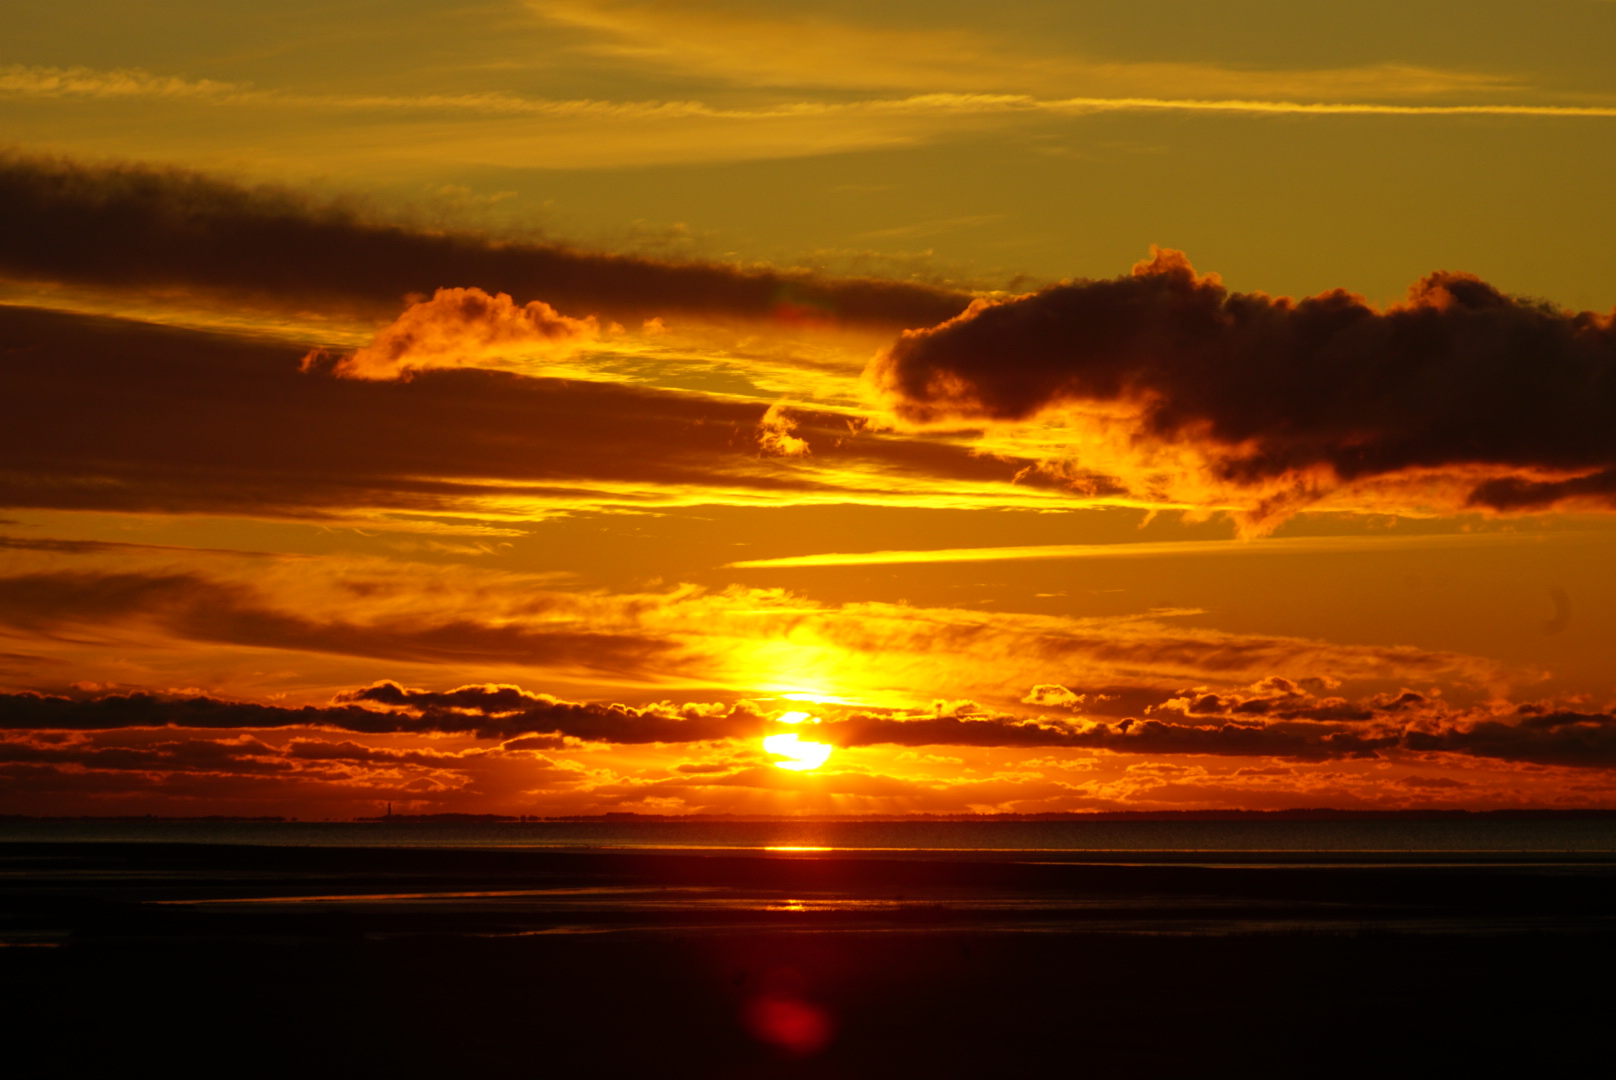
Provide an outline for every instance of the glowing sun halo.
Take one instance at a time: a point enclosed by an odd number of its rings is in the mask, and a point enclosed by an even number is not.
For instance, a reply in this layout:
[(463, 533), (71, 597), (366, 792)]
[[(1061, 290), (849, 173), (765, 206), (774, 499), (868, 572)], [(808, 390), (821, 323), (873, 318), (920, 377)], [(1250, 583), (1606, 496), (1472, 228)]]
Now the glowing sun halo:
[(796, 771), (808, 771), (819, 767), (827, 761), (833, 749), (829, 744), (803, 741), (795, 732), (768, 736), (763, 741), (763, 747), (769, 753), (784, 759), (774, 762), (776, 767)]

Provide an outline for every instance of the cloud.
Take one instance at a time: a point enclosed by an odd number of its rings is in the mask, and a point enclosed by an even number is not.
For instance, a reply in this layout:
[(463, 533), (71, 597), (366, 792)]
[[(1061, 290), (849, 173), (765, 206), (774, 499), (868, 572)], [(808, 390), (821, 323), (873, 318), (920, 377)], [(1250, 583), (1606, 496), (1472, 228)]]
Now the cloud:
[[(1227, 291), (1215, 275), (1198, 276), (1181, 252), (1157, 250), (1127, 278), (1064, 284), (1003, 302), (975, 301), (967, 312), (933, 329), (907, 331), (871, 364), (866, 376), (901, 420), (914, 424), (1018, 424), (1063, 419), (1096, 467), (1125, 474), (1131, 485), (1202, 506), (1238, 506), (1248, 531), (1261, 531), (1301, 507), (1357, 498), (1382, 507), (1528, 509), (1569, 502), (1609, 509), (1615, 504), (1604, 478), (1616, 474), (1616, 431), (1607, 420), (1616, 403), (1616, 329), (1610, 316), (1570, 312), (1512, 297), (1469, 275), (1439, 271), (1414, 285), (1406, 302), (1381, 312), (1341, 289), (1300, 301)], [(1043, 466), (1058, 476), (1065, 463), (1054, 459)]]
[(1041, 684), (1033, 687), (1026, 697), (1021, 698), (1021, 703), (1050, 708), (1077, 709), (1086, 699), (1087, 695), (1075, 693), (1067, 688), (1056, 684)]
[(0, 624), (46, 639), (66, 630), (104, 629), (120, 625), (144, 627), (148, 638), (155, 637), (424, 663), (496, 663), (578, 669), (632, 676), (654, 669), (669, 673), (682, 666), (680, 647), (665, 635), (593, 629), (574, 621), (532, 620), (520, 625), (453, 615), (411, 614), (357, 621), (334, 614), (288, 610), (248, 585), (211, 579), (191, 572), (58, 572), (0, 576)]
[[(606, 506), (686, 505), (695, 502), (909, 502), (920, 505), (1064, 505), (1068, 500), (1053, 479), (1017, 477), (1033, 459), (990, 458), (957, 441), (857, 429), (856, 417), (843, 412), (794, 406), (790, 437), (812, 443), (814, 454), (798, 457), (759, 454), (758, 436), (772, 407), (764, 402), (579, 379), (533, 378), (496, 370), (420, 368), (406, 381), (333, 378), (325, 366), (299, 372), (301, 349), (221, 335), (11, 307), (0, 308), (0, 506), (353, 517), (379, 511), (479, 511), (496, 516)], [(486, 308), (525, 325), (536, 308)], [(382, 355), (388, 342), (418, 340), (411, 329), (383, 334)], [(378, 362), (408, 367), (408, 354)]]
[(213, 80), (192, 80), (171, 76), (162, 76), (137, 68), (103, 70), (84, 67), (62, 68), (15, 64), (0, 65), (0, 96), (11, 98), (213, 98), (240, 95), (244, 89), (235, 84)]
[(761, 452), (767, 455), (786, 457), (805, 457), (811, 453), (809, 443), (795, 433), (798, 427), (797, 421), (787, 413), (783, 404), (777, 402), (770, 406), (759, 423), (758, 441)]
[(527, 733), (562, 735), (586, 741), (625, 744), (705, 742), (763, 733), (763, 717), (746, 702), (731, 706), (692, 703), (678, 706), (667, 703), (640, 708), (617, 704), (594, 704), (567, 702), (546, 694), (529, 693), (512, 686), (468, 686), (445, 692), (407, 689), (394, 682), (385, 682), (339, 695), (338, 702), (367, 703), (406, 709), (435, 724), (454, 724), (450, 716), (478, 717), (477, 726), (460, 728), (484, 734), (497, 731), (502, 738)]
[(1494, 719), (1430, 730), (1410, 730), (1403, 745), (1415, 752), (1451, 754), (1552, 766), (1607, 767), (1616, 766), (1616, 716), (1606, 713), (1583, 713), (1558, 711), (1541, 713), (1526, 712), (1520, 723), (1510, 724)]
[[(596, 318), (574, 319), (562, 315), (540, 300), (518, 306), (507, 293), (491, 295), (478, 288), (440, 288), (431, 299), (410, 305), (395, 321), (380, 331), (371, 344), (337, 361), (334, 373), (351, 378), (391, 379), (429, 368), (479, 366), (500, 353), (539, 347), (561, 352), (595, 338), (600, 330)], [(304, 369), (312, 367), (318, 354), (312, 353), (304, 360)]]
[[(550, 576), (460, 564), (437, 565), (355, 557), (215, 558), (201, 564), (167, 548), (99, 551), (14, 550), (0, 582), (0, 627), (26, 635), (36, 652), (61, 654), (79, 665), (79, 679), (116, 680), (131, 661), (167, 667), (181, 642), (301, 654), (340, 683), (375, 677), (374, 661), (454, 667), (463, 677), (518, 681), (538, 672), (591, 685), (699, 685), (729, 688), (731, 694), (767, 694), (813, 687), (846, 700), (894, 704), (950, 696), (1015, 706), (1036, 686), (1034, 704), (1075, 708), (1056, 687), (1070, 687), (1087, 712), (1121, 717), (1162, 704), (1185, 685), (1209, 686), (1201, 695), (1220, 702), (1274, 671), (1315, 693), (1346, 679), (1359, 694), (1399, 683), (1440, 684), (1459, 694), (1498, 693), (1538, 675), (1460, 653), (1393, 645), (1366, 645), (1208, 629), (1183, 623), (1184, 611), (1081, 618), (873, 602), (830, 605), (780, 589), (657, 587), (625, 592), (565, 589)], [(40, 688), (37, 674), (12, 686)]]
[(138, 747), (89, 745), (81, 743), (47, 745), (15, 740), (0, 740), (0, 766), (20, 764), (66, 766), (100, 770), (155, 772), (225, 772), (235, 775), (282, 775), (292, 770), (290, 764), (276, 760), (279, 751), (250, 736), (224, 740), (194, 739), (165, 741)]
[[(482, 739), (521, 740), (506, 749), (554, 748), (550, 745), (528, 747), (521, 736), (554, 735), (619, 745), (703, 742), (763, 733), (764, 719), (747, 705), (666, 704), (640, 708), (623, 705), (572, 702), (511, 687), (473, 686), (447, 692), (416, 691), (386, 682), (341, 694), (333, 706), (292, 708), (231, 701), (205, 696), (182, 697), (136, 693), (73, 698), (29, 693), (0, 695), (0, 729), (19, 731), (102, 731), (157, 728), (256, 730), (323, 728), (366, 734), (467, 734)], [(306, 747), (293, 755), (311, 757), (359, 753)], [(413, 763), (442, 764), (442, 759), (427, 757)], [(388, 761), (411, 760), (392, 755)]]
[(1174, 719), (1130, 718), (1115, 723), (1029, 719), (983, 711), (930, 717), (852, 713), (819, 726), (815, 737), (841, 746), (881, 745), (1069, 748), (1151, 756), (1185, 755), (1282, 758), (1301, 762), (1413, 755), (1451, 755), (1537, 765), (1595, 769), (1616, 766), (1616, 716), (1523, 706), (1502, 717), (1486, 709), (1460, 710), (1411, 691), (1352, 703), (1341, 699), (1316, 699), (1286, 680), (1269, 680), (1269, 694), (1198, 702)]
[[(845, 748), (889, 746), (1083, 750), (1146, 756), (1278, 758), (1301, 762), (1402, 757), (1450, 756), (1573, 768), (1606, 768), (1616, 765), (1616, 716), (1523, 705), (1506, 712), (1455, 709), (1412, 691), (1355, 702), (1316, 698), (1288, 680), (1271, 679), (1257, 685), (1257, 693), (1166, 709), (1174, 718), (1130, 718), (1116, 722), (1017, 716), (963, 702), (922, 711), (829, 708), (813, 729), (813, 739)], [(413, 689), (386, 681), (340, 694), (331, 706), (292, 708), (235, 702), (204, 696), (176, 697), (141, 693), (67, 697), (31, 693), (0, 695), (0, 730), (101, 732), (153, 728), (253, 730), (324, 728), (367, 734), (460, 734), (505, 741), (504, 751), (557, 748), (546, 736), (617, 745), (686, 744), (757, 738), (773, 730), (778, 713), (747, 702), (630, 705), (569, 701), (507, 685), (469, 685), (446, 691)], [(65, 763), (124, 769), (168, 768), (182, 746), (194, 768), (212, 768), (217, 762), (271, 758), (259, 771), (280, 771), (280, 753), (250, 738), (233, 744), (171, 743), (124, 750), (11, 742), (0, 762)], [(285, 760), (335, 761), (442, 768), (461, 767), (468, 754), (372, 748), (355, 742), (293, 741), (285, 750)], [(749, 770), (768, 777), (772, 770), (742, 764), (715, 783), (751, 785)], [(683, 775), (708, 777), (724, 771), (700, 767), (675, 770)]]
[(89, 165), (68, 160), (0, 155), (0, 273), (14, 278), (136, 289), (184, 289), (297, 309), (313, 304), (395, 311), (403, 296), (432, 294), (439, 288), (472, 288), (545, 302), (581, 318), (593, 315), (638, 318), (688, 313), (724, 318), (768, 319), (783, 305), (809, 305), (829, 320), (892, 326), (930, 326), (959, 312), (970, 298), (960, 293), (897, 281), (825, 278), (806, 273), (697, 262), (678, 263), (430, 230), (374, 220), (347, 205), (270, 187), (247, 187), (191, 171), (138, 165)]
[(1373, 100), (1519, 90), (1515, 79), (1493, 75), (1392, 64), (1333, 69), (1266, 69), (1212, 64), (1109, 60), (1067, 48), (1029, 47), (980, 27), (881, 25), (877, 20), (843, 21), (819, 12), (779, 14), (752, 6), (733, 7), (711, 3), (628, 3), (597, 0), (531, 0), (529, 7), (547, 21), (592, 33), (596, 40), (581, 50), (618, 64), (717, 79), (743, 86), (993, 94), (1018, 91), (1049, 94), (1168, 95), (1260, 98), (1279, 97), (1334, 101), (1359, 96)]
[(1117, 542), (1094, 544), (1060, 544), (974, 548), (948, 548), (822, 553), (732, 562), (729, 567), (747, 569), (1041, 560), (1188, 557), (1211, 555), (1253, 556), (1466, 547), (1508, 546), (1540, 542), (1533, 536), (1511, 532), (1470, 532), (1450, 534), (1299, 536), (1264, 539), (1260, 545), (1239, 540), (1194, 540), (1155, 542)]
[(1551, 636), (1562, 633), (1570, 626), (1572, 615), (1572, 608), (1568, 593), (1562, 587), (1554, 586), (1549, 590), (1554, 609), (1554, 615), (1542, 625), (1543, 634)]
[(933, 717), (898, 717), (864, 714), (827, 722), (816, 731), (817, 738), (841, 746), (948, 746), (1101, 750), (1127, 754), (1280, 757), (1301, 760), (1367, 757), (1398, 747), (1397, 736), (1356, 731), (1344, 726), (1326, 726), (1289, 722), (1228, 722), (1211, 725), (1175, 723), (1151, 719), (1129, 719), (1117, 723), (1032, 720), (986, 713)]
[[(339, 817), (377, 812), (389, 801), (412, 808), (461, 807), (504, 795), (517, 782), (565, 793), (591, 777), (570, 763), (531, 754), (510, 755), (500, 749), (476, 746), (455, 750), (370, 744), (409, 741), (409, 736), (368, 736), (365, 743), (308, 736), (266, 740), (252, 733), (202, 735), (165, 729), (100, 727), (70, 731), (0, 731), (0, 800), (11, 812), (104, 814), (135, 809), (183, 814), (233, 812), (282, 813), (292, 804), (304, 812), (336, 809)], [(10, 711), (11, 702), (0, 701), (0, 716)]]

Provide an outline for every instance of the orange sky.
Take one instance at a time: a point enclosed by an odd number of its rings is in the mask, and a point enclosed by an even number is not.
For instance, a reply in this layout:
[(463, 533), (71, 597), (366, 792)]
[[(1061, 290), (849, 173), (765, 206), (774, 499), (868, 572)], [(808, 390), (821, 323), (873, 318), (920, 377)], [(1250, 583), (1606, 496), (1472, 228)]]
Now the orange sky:
[[(1612, 806), (1616, 801), (1616, 581), (1608, 556), (1616, 536), (1616, 268), (1602, 196), (1578, 186), (1616, 122), (1616, 83), (1557, 34), (1487, 4), (1455, 44), (1413, 17), (1397, 40), (1320, 42), (1309, 21), (1279, 22), (1268, 44), (1157, 33), (1115, 5), (1025, 6), (992, 31), (963, 8), (869, 18), (839, 6), (579, 3), (487, 5), (453, 26), (407, 2), (387, 35), (354, 45), (354, 12), (297, 14), (301, 37), (227, 7), (175, 39), (155, 8), (141, 33), (75, 35), (40, 13), (0, 63), (0, 434), (0, 813), (366, 815), (381, 812), (907, 813), (1199, 808)], [(822, 766), (796, 770), (762, 740), (788, 734), (832, 748)], [(1167, 165), (1204, 177), (1198, 189), (1155, 187)], [(1567, 3), (1593, 33), (1616, 5)], [(1566, 227), (1530, 225), (1546, 204)], [(1345, 203), (1331, 170), (1357, 177)]]

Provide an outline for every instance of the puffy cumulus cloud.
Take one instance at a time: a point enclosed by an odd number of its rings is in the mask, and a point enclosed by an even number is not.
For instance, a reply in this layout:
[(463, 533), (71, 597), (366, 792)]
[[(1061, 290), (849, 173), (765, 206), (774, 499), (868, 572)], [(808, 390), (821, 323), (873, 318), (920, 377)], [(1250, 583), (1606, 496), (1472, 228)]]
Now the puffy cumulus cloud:
[(1178, 713), (1186, 717), (1228, 716), (1235, 717), (1269, 717), (1288, 720), (1359, 721), (1372, 719), (1379, 712), (1394, 711), (1426, 704), (1431, 700), (1415, 691), (1402, 690), (1394, 694), (1378, 694), (1367, 702), (1352, 702), (1342, 697), (1319, 697), (1317, 693), (1330, 685), (1324, 680), (1315, 678), (1297, 681), (1275, 676), (1260, 681), (1248, 688), (1224, 693), (1201, 690), (1187, 693), (1151, 707), (1149, 711)]
[(546, 694), (529, 693), (513, 686), (467, 686), (445, 692), (407, 689), (394, 682), (382, 682), (367, 688), (343, 693), (336, 700), (395, 708), (439, 729), (472, 731), (482, 737), (508, 737), (526, 733), (559, 735), (586, 741), (622, 744), (703, 742), (761, 734), (765, 727), (763, 714), (747, 701), (731, 705), (691, 703), (676, 705), (667, 702), (639, 708), (618, 704), (571, 703)]
[(1053, 475), (1096, 464), (1125, 478), (1138, 495), (1211, 507), (1239, 506), (1247, 530), (1260, 531), (1302, 506), (1363, 504), (1385, 508), (1525, 510), (1572, 502), (1607, 509), (1616, 504), (1616, 430), (1607, 421), (1616, 405), (1616, 327), (1611, 316), (1570, 312), (1508, 295), (1469, 274), (1437, 272), (1415, 284), (1406, 302), (1381, 311), (1341, 289), (1298, 301), (1227, 290), (1216, 275), (1197, 275), (1183, 253), (1157, 249), (1126, 278), (1063, 284), (1005, 302), (975, 301), (966, 312), (932, 329), (907, 331), (873, 361), (865, 374), (899, 419), (917, 425), (1066, 422), (1067, 457), (1052, 449), (1043, 467)]
[(1029, 693), (1021, 699), (1020, 703), (1053, 708), (1074, 709), (1082, 705), (1087, 695), (1075, 693), (1063, 686), (1055, 684), (1041, 684), (1033, 687)]
[[(560, 352), (592, 340), (600, 331), (596, 318), (574, 319), (562, 315), (541, 300), (519, 305), (506, 293), (491, 295), (478, 288), (441, 288), (430, 299), (412, 304), (392, 323), (380, 331), (372, 343), (337, 361), (333, 369), (340, 376), (371, 379), (395, 379), (426, 368), (475, 366), (499, 354), (525, 348), (543, 347)], [(304, 371), (317, 366), (322, 354), (317, 350), (304, 358)]]
[(787, 457), (806, 457), (811, 451), (808, 441), (795, 434), (798, 427), (797, 421), (788, 414), (783, 404), (777, 402), (769, 407), (760, 421), (758, 427), (758, 441), (761, 452), (767, 455)]
[(567, 311), (630, 318), (686, 313), (767, 320), (784, 304), (811, 307), (825, 319), (890, 326), (931, 326), (963, 310), (968, 295), (897, 281), (829, 278), (781, 270), (692, 262), (679, 263), (437, 231), (375, 220), (345, 203), (320, 201), (288, 190), (242, 186), (194, 172), (140, 165), (90, 165), (67, 160), (0, 156), (0, 274), (16, 278), (137, 289), (179, 289), (249, 298), (282, 306), (357, 306), (392, 313), (403, 296), (457, 286), (544, 300)]

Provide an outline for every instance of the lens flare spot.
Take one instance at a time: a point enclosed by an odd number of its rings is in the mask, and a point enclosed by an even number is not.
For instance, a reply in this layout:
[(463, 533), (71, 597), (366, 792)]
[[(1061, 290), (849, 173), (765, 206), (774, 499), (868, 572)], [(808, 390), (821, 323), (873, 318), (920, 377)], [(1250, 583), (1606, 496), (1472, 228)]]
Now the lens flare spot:
[(828, 760), (833, 748), (828, 744), (804, 741), (794, 732), (770, 735), (763, 740), (763, 746), (766, 752), (784, 759), (774, 762), (776, 767), (796, 771), (805, 771), (818, 768)]
[(751, 1000), (746, 1009), (746, 1021), (755, 1036), (791, 1054), (804, 1057), (818, 1052), (830, 1041), (833, 1031), (831, 1020), (825, 1011), (806, 1001), (785, 994), (770, 994)]

